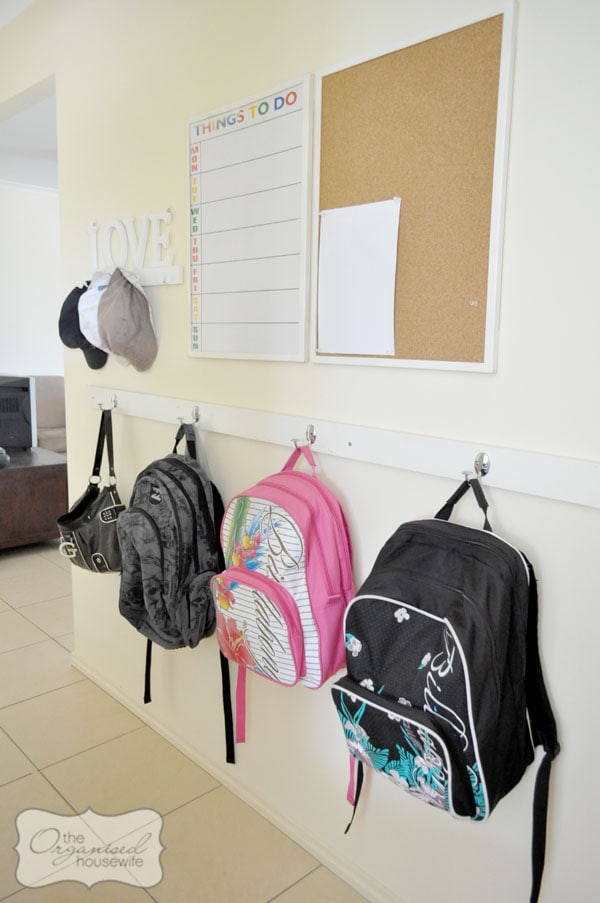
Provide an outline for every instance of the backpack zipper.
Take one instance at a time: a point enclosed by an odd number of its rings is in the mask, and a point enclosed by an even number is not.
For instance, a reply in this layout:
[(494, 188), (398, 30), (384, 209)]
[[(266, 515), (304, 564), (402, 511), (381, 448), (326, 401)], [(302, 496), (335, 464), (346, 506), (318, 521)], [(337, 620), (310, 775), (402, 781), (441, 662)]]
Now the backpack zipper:
[[(342, 695), (358, 700), (368, 707), (376, 710), (387, 716), (390, 720), (399, 723), (403, 721), (429, 733), (436, 739), (445, 756), (446, 771), (448, 779), (448, 788), (446, 796), (447, 809), (457, 818), (477, 818), (477, 811), (467, 772), (467, 762), (458, 751), (452, 748), (448, 737), (440, 731), (429, 715), (420, 708), (403, 706), (386, 697), (381, 697), (358, 684), (352, 678), (344, 677), (332, 686), (332, 691), (336, 690)], [(454, 804), (454, 793), (464, 796), (470, 811), (461, 814), (456, 811)], [(371, 734), (366, 741), (371, 743)], [(391, 750), (387, 749), (388, 755), (392, 755)]]
[[(492, 653), (492, 672), (497, 698), (500, 698), (500, 683), (498, 671), (497, 652), (494, 637), (489, 624), (480, 611), (475, 601), (468, 596), (460, 589), (425, 575), (403, 568), (402, 573), (413, 579), (451, 592), (455, 595), (465, 600), (474, 614), (480, 626), (482, 626), (487, 637)], [(377, 598), (397, 604), (407, 605), (417, 612), (421, 612), (420, 608), (408, 602), (374, 595), (368, 593), (358, 598)], [(453, 624), (447, 617), (435, 616), (445, 623), (450, 627), (458, 642), (458, 637)], [(462, 659), (465, 660), (463, 649)], [(462, 651), (462, 643), (459, 644)]]
[[(328, 599), (337, 594), (334, 594), (332, 580), (325, 566), (321, 546), (319, 543), (312, 545), (310, 550), (314, 549), (318, 550), (318, 568), (322, 581), (326, 587)], [(306, 500), (302, 495), (295, 492), (290, 488), (285, 486), (281, 486), (268, 479), (261, 481), (263, 485), (276, 490), (281, 493), (293, 499), (297, 502), (301, 502), (308, 509), (312, 520), (312, 512), (306, 504)], [(252, 498), (256, 498), (259, 500), (282, 507), (277, 502), (257, 496), (252, 495), (252, 490), (247, 494)], [(306, 545), (305, 547), (305, 563), (306, 561)]]
[(205, 521), (208, 526), (207, 534), (211, 545), (211, 551), (214, 555), (218, 553), (218, 542), (214, 520), (214, 516), (209, 503), (203, 481), (199, 474), (185, 459), (177, 456), (168, 459), (179, 468), (185, 470), (190, 477), (197, 485), (200, 507), (205, 517)]
[[(459, 538), (460, 542), (480, 548), (497, 555), (510, 565), (514, 562), (514, 556), (509, 554), (508, 549), (511, 549), (517, 556), (525, 572), (528, 585), (530, 577), (528, 568), (523, 555), (520, 550), (508, 543), (505, 539), (490, 531), (477, 531), (494, 537), (501, 545), (497, 546), (487, 545), (474, 539), (468, 539), (464, 537)], [(411, 532), (431, 537), (427, 531), (411, 528)], [(434, 518), (429, 522), (434, 524), (447, 523), (452, 523)], [(459, 524), (455, 524), (463, 529), (476, 530), (478, 528), (465, 527)], [(410, 522), (402, 526), (410, 527)]]
[[(294, 670), (294, 683), (285, 685), (294, 685), (305, 673), (304, 639), (299, 611), (290, 593), (283, 585), (259, 572), (253, 571), (241, 566), (233, 566), (211, 580), (211, 589), (214, 596), (217, 579), (226, 579), (232, 584), (238, 584), (260, 593), (270, 601), (281, 616), (288, 639), (291, 658)], [(259, 618), (255, 617), (258, 636), (263, 638), (265, 646), (278, 645), (283, 649), (280, 642), (264, 619), (259, 624)], [(262, 664), (257, 661), (257, 671), (275, 681), (284, 683), (276, 678), (276, 663), (269, 669), (263, 659)], [(235, 601), (231, 606), (235, 611)], [(239, 623), (234, 616), (234, 622)], [(247, 667), (253, 667), (245, 662)], [(218, 611), (219, 606), (215, 603)], [(235, 598), (234, 589), (232, 593)]]

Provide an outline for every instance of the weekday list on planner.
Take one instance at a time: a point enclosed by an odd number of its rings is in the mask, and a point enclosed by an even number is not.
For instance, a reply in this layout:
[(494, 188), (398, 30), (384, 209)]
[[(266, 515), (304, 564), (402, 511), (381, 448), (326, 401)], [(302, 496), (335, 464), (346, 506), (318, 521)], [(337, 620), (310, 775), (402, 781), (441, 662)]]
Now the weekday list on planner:
[(308, 82), (307, 78), (260, 97), (221, 110), (190, 122), (188, 133), (189, 147), (190, 355), (195, 356), (247, 357), (281, 360), (304, 360), (306, 355), (307, 234), (308, 196)]

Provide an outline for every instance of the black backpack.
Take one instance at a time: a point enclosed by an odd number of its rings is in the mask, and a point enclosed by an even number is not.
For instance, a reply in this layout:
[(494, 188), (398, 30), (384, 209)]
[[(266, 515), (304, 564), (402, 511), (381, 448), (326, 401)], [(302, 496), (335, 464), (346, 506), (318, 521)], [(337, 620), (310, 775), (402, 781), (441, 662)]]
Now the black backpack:
[[(223, 506), (220, 494), (197, 460), (194, 427), (183, 423), (177, 433), (173, 453), (151, 463), (141, 471), (135, 481), (129, 507), (118, 519), (118, 532), (122, 563), (119, 603), (120, 612), (147, 640), (144, 702), (150, 702), (150, 675), (152, 642), (166, 649), (197, 646), (201, 639), (215, 633), (216, 621), (209, 580), (224, 567), (219, 537)], [(177, 446), (185, 434), (188, 455), (176, 454)]]
[[(517, 783), (534, 757), (534, 748), (541, 744), (546, 752), (536, 779), (532, 857), (533, 877), (531, 900), (537, 900), (543, 872), (550, 763), (559, 751), (555, 722), (544, 684), (538, 651), (536, 581), (532, 566), (521, 552), (491, 532), (484, 493), (478, 480), (466, 480), (433, 519), (403, 523), (382, 548), (368, 577), (346, 610), (345, 622), (347, 674), (331, 688), (353, 764), (358, 760), (355, 791), (353, 767), (349, 795), (355, 814), (363, 778), (363, 764), (383, 773), (410, 794), (463, 819), (482, 821)], [(447, 522), (454, 505), (471, 487), (484, 514), (484, 530)]]

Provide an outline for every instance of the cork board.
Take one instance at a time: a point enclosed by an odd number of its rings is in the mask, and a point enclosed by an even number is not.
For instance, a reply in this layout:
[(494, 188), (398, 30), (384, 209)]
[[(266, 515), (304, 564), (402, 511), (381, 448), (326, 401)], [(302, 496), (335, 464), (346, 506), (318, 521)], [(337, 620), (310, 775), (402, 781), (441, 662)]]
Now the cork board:
[[(499, 218), (503, 188), (498, 182), (503, 170), (498, 132), (507, 125), (508, 88), (501, 86), (507, 30), (505, 12), (401, 49), (322, 76), (320, 110), (320, 161), (317, 202), (319, 212), (400, 197), (402, 206), (398, 239), (394, 307), (394, 352), (385, 363), (493, 370), (500, 237)], [(319, 298), (317, 294), (316, 360), (330, 357), (319, 352), (318, 337)], [(356, 358), (362, 355), (334, 355), (335, 360)], [(499, 116), (499, 97), (501, 92), (504, 124)], [(367, 355), (366, 363), (381, 362)]]

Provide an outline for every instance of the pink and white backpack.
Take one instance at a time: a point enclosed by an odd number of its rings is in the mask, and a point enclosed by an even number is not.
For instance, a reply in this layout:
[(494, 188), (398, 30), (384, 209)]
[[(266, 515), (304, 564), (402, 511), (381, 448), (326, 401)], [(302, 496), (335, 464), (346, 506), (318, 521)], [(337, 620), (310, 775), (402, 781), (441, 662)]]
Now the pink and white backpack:
[[(216, 612), (218, 643), (224, 656), (238, 665), (236, 700), (236, 741), (243, 742), (245, 738), (245, 684), (247, 668), (286, 687), (299, 683), (315, 689), (345, 665), (343, 617), (347, 604), (354, 595), (351, 544), (345, 516), (338, 500), (316, 475), (316, 464), (309, 446), (296, 447), (283, 469), (233, 497), (226, 507), (221, 529), (221, 539), (226, 569), (211, 579), (211, 586)], [(311, 474), (293, 469), (301, 454), (310, 465)]]

